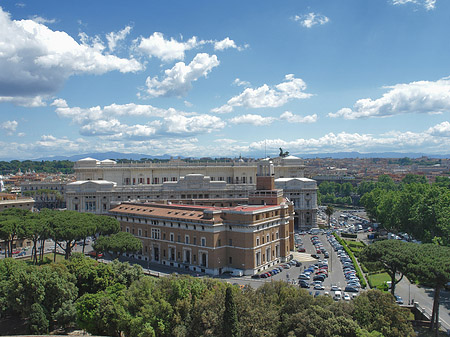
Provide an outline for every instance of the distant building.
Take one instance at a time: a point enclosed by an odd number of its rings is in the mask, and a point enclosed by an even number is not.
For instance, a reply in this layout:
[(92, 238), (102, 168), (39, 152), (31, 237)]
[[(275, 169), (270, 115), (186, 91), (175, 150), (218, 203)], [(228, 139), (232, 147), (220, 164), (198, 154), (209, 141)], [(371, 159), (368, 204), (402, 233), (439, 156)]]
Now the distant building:
[[(105, 160), (101, 161), (91, 158), (85, 158), (76, 162), (74, 166), (76, 177), (78, 181), (91, 180), (104, 180), (116, 182), (118, 187), (122, 186), (157, 185), (170, 181), (174, 182), (190, 174), (200, 174), (210, 177), (211, 181), (223, 181), (229, 184), (255, 184), (257, 169), (257, 161), (244, 162), (243, 159), (230, 162), (215, 162), (217, 161), (194, 163), (175, 160), (164, 163), (117, 163), (112, 160)], [(289, 156), (284, 158), (277, 158), (273, 159), (275, 171), (275, 178), (304, 177), (304, 167), (301, 159), (293, 156)]]
[(252, 275), (286, 260), (294, 246), (293, 236), (294, 232), (293, 212), (293, 204), (283, 197), (282, 191), (275, 189), (273, 164), (269, 160), (259, 163), (256, 190), (248, 194), (248, 205), (228, 207), (185, 205), (166, 203), (141, 203), (125, 202), (111, 209), (109, 213), (120, 221), (122, 230), (131, 233), (143, 241), (143, 251), (138, 254), (137, 258), (175, 267), (216, 275), (229, 271), (240, 270), (246, 275)]
[(308, 178), (279, 178), (275, 180), (275, 187), (283, 190), (284, 196), (294, 203), (294, 209), (295, 213), (294, 222), (296, 229), (308, 230), (314, 227), (317, 227), (317, 213), (318, 209), (317, 198), (317, 190), (318, 190), (316, 181)]
[[(100, 214), (106, 214), (111, 207), (118, 203), (126, 201), (150, 201), (167, 200), (174, 203), (221, 206), (229, 206), (237, 204), (236, 200), (240, 199), (239, 203), (247, 203), (249, 195), (255, 191), (258, 162), (247, 162), (239, 161), (227, 163), (188, 163), (177, 160), (169, 163), (155, 164), (150, 163), (140, 164), (118, 164), (112, 160), (100, 161), (91, 158), (87, 158), (77, 162), (74, 167), (78, 180), (67, 185), (65, 197), (67, 209)], [(275, 158), (272, 162), (274, 169), (274, 178), (282, 179), (277, 187), (286, 189), (286, 196), (294, 199), (295, 219), (296, 227), (306, 229), (317, 226), (316, 216), (317, 210), (317, 187), (314, 180), (303, 178), (303, 167), (301, 159), (293, 156), (282, 158)]]
[(59, 208), (65, 208), (66, 204), (64, 198), (65, 190), (67, 182), (57, 181), (31, 181), (25, 181), (20, 184), (22, 196), (26, 196), (31, 197), (35, 200), (35, 208), (39, 209), (46, 208), (52, 209)]

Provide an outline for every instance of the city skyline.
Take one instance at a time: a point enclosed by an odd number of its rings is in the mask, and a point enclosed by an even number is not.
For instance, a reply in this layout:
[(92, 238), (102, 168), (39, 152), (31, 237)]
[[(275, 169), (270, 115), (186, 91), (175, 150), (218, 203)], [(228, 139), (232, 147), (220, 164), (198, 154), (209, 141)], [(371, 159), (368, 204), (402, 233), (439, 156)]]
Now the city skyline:
[(110, 151), (191, 157), (254, 156), (277, 153), (280, 146), (291, 153), (388, 152), (447, 154), (450, 143), (450, 73), (448, 69), (450, 50), (447, 40), (449, 3), (441, 0), (324, 1), (310, 1), (286, 1), (282, 6), (266, 1), (214, 3), (200, 0), (194, 3), (154, 1), (135, 5), (84, 1), (62, 5), (58, 2), (4, 1), (0, 9), (0, 158), (30, 159)]

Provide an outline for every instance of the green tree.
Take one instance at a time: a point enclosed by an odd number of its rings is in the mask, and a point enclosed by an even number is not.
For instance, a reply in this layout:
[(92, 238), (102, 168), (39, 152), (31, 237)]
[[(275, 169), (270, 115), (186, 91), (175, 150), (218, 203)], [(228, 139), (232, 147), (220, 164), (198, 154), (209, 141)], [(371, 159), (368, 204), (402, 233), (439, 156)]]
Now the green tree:
[(425, 176), (421, 175), (408, 174), (402, 179), (402, 183), (405, 184), (418, 183), (422, 184), (426, 184), (427, 182), (427, 180)]
[(424, 244), (418, 245), (414, 248), (415, 257), (412, 261), (410, 268), (410, 273), (414, 275), (417, 279), (423, 283), (431, 285), (434, 289), (434, 295), (431, 322), (431, 329), (434, 329), (437, 337), (439, 327), (437, 323), (439, 320), (439, 312), (440, 292), (446, 283), (450, 282), (450, 247), (446, 247), (433, 244)]
[(232, 288), (227, 286), (225, 297), (225, 308), (223, 316), (223, 329), (225, 337), (236, 337), (240, 336), (238, 325), (238, 321), (235, 303), (234, 302)]
[(47, 334), (49, 329), (49, 322), (46, 316), (43, 308), (40, 304), (36, 303), (34, 303), (31, 307), (31, 313), (29, 319), (29, 329), (32, 334), (40, 335)]
[[(396, 285), (402, 280), (404, 273), (409, 269), (409, 264), (413, 261), (414, 251), (416, 244), (408, 243), (398, 240), (385, 240), (381, 241), (378, 241), (373, 244), (368, 246), (360, 253), (361, 259), (373, 262), (382, 262), (386, 271), (391, 278), (391, 294), (394, 295)], [(400, 274), (400, 278), (396, 279), (396, 274)]]
[(334, 208), (331, 206), (327, 206), (327, 208), (325, 210), (325, 214), (327, 215), (328, 221), (328, 227), (332, 226), (331, 225), (331, 217), (334, 212)]
[(25, 228), (26, 218), (30, 212), (29, 210), (17, 209), (14, 208), (5, 210), (0, 213), (0, 239), (4, 239), (6, 248), (5, 251), (5, 257), (8, 257), (7, 252), (9, 252), (9, 257), (12, 257), (13, 246), (15, 241), (24, 237), (25, 233)]
[(142, 250), (142, 241), (135, 237), (131, 233), (123, 232), (118, 232), (120, 233), (110, 235), (109, 237), (104, 236), (100, 236), (96, 241), (93, 247), (97, 252), (106, 252), (110, 251), (114, 252), (118, 256), (125, 253), (133, 253), (138, 252)]
[(410, 313), (408, 309), (402, 308), (395, 303), (391, 295), (377, 290), (369, 290), (361, 294), (352, 301), (354, 306), (352, 315), (361, 328), (365, 329), (368, 331), (379, 331), (384, 337), (415, 336), (415, 333), (409, 321), (409, 315)]

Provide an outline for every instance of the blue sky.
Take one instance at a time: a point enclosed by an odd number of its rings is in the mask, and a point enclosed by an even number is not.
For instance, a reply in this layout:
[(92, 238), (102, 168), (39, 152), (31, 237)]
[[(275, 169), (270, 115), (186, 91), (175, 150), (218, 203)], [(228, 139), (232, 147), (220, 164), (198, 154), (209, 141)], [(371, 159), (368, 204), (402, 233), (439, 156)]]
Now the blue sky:
[(254, 1), (142, 1), (138, 2), (84, 1), (71, 2), (49, 1), (4, 1), (0, 5), (0, 159), (30, 159), (48, 156), (110, 151), (179, 156), (248, 156), (277, 155), (279, 146), (293, 154), (349, 151), (370, 152), (423, 152), (431, 154), (448, 154), (450, 143), (450, 68), (450, 2), (443, 0), (338, 0)]

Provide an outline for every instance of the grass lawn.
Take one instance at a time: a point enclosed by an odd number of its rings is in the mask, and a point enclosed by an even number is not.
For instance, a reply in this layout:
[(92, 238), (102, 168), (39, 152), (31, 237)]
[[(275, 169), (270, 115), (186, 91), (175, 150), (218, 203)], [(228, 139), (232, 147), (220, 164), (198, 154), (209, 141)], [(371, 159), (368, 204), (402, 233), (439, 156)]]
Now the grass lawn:
[(375, 288), (385, 283), (386, 282), (391, 280), (391, 279), (388, 273), (384, 272), (380, 273), (369, 275), (367, 277), (369, 284), (372, 287), (370, 288)]
[[(52, 253), (48, 253), (44, 254), (44, 263), (53, 262), (54, 254)], [(64, 255), (62, 254), (57, 253), (56, 256), (56, 262), (58, 263), (64, 261)], [(30, 263), (31, 263), (31, 256), (26, 256), (28, 257), (21, 258), (20, 260)], [(39, 257), (38, 258), (39, 260)], [(49, 262), (46, 262), (47, 261)]]

